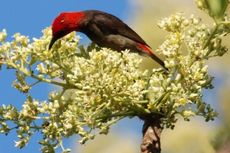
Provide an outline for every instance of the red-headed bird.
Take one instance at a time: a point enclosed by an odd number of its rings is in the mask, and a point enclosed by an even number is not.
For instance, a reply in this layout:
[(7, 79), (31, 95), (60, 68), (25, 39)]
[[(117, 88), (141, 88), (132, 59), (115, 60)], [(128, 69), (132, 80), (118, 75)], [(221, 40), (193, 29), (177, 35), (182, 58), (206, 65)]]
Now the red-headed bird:
[(164, 62), (154, 54), (150, 47), (139, 35), (126, 24), (118, 18), (110, 14), (101, 11), (93, 10), (86, 10), (88, 11), (74, 12), (64, 12), (57, 16), (53, 22), (52, 27), (52, 33), (53, 37), (49, 45), (50, 50), (55, 41), (73, 31), (78, 31), (83, 33), (89, 37), (96, 44), (101, 47), (105, 47), (110, 48), (117, 51), (121, 51), (127, 49), (131, 49), (129, 50), (133, 52), (137, 52), (140, 54), (148, 55), (163, 67), (167, 70), (165, 67)]

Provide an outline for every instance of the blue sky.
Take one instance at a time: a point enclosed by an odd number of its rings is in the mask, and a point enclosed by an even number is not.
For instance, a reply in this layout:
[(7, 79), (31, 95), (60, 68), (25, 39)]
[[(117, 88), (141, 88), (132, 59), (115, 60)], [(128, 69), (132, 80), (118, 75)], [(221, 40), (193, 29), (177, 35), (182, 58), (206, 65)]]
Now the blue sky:
[[(8, 39), (10, 40), (12, 35), (17, 32), (20, 32), (21, 34), (29, 36), (29, 38), (37, 37), (41, 37), (41, 30), (46, 27), (51, 25), (52, 21), (60, 12), (65, 11), (74, 11), (92, 9), (96, 9), (105, 11), (113, 14), (117, 16), (123, 20), (127, 21), (130, 16), (130, 7), (127, 0), (107, 0), (67, 0), (69, 1), (59, 0), (54, 1), (50, 0), (39, 0), (35, 1), (27, 0), (1, 0), (0, 19), (0, 30), (4, 28), (8, 31)], [(14, 72), (10, 70), (2, 70), (0, 73), (0, 104), (12, 104), (17, 106), (20, 108), (25, 98), (23, 95), (13, 88), (12, 89), (11, 83), (14, 79)], [(20, 149), (14, 147), (14, 140), (18, 140), (14, 131), (7, 136), (0, 135), (0, 153), (39, 153), (39, 146), (37, 142), (39, 134), (35, 135), (27, 147)], [(36, 98), (45, 99), (47, 95), (48, 91), (53, 88), (45, 84), (41, 84), (32, 90), (33, 93), (36, 93)], [(141, 121), (138, 125), (132, 120), (129, 125), (137, 126), (136, 130), (141, 130)], [(119, 131), (120, 126), (127, 127), (124, 121), (114, 128), (115, 131)], [(66, 145), (71, 145), (74, 138), (65, 141)]]
[(43, 0), (36, 1), (24, 0), (17, 1), (13, 0), (2, 0), (1, 2), (0, 19), (1, 23), (0, 24), (0, 29), (5, 28), (9, 31), (9, 34), (12, 34), (16, 32), (20, 32), (26, 35), (33, 37), (37, 37), (42, 34), (39, 32), (45, 27), (49, 26), (52, 22), (53, 18), (60, 12), (65, 11), (73, 11), (89, 9), (96, 9), (105, 11), (116, 15), (123, 19), (127, 19), (128, 8), (129, 10), (128, 1), (126, 0), (110, 0), (109, 3), (105, 0), (70, 0), (66, 1), (62, 0), (51, 1)]

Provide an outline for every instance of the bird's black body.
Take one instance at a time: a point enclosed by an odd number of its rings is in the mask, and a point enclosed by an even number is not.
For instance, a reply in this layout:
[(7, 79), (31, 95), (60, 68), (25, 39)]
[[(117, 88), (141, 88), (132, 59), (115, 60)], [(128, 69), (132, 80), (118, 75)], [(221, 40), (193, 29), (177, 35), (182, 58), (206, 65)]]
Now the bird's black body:
[(87, 35), (91, 40), (99, 45), (99, 46), (112, 48), (112, 49), (120, 51), (121, 50), (130, 49), (131, 51), (135, 51), (139, 50), (136, 44), (139, 43), (148, 46), (144, 40), (134, 31), (126, 24), (123, 22), (118, 18), (110, 14), (99, 11), (93, 10), (89, 10), (91, 11), (84, 11), (85, 16), (87, 17), (81, 21), (83, 22), (80, 22), (80, 26), (82, 24), (84, 25), (80, 27), (79, 31)]
[(54, 42), (58, 39), (62, 37), (72, 31), (78, 31), (83, 33), (87, 35), (93, 42), (102, 47), (110, 48), (114, 50), (121, 51), (127, 49), (131, 51), (150, 56), (152, 58), (165, 68), (163, 61), (154, 54), (148, 44), (133, 30), (126, 24), (118, 18), (110, 14), (101, 11), (95, 10), (86, 10), (88, 11), (77, 12), (61, 13), (54, 21), (53, 26), (52, 24), (53, 36), (49, 48), (51, 48)]

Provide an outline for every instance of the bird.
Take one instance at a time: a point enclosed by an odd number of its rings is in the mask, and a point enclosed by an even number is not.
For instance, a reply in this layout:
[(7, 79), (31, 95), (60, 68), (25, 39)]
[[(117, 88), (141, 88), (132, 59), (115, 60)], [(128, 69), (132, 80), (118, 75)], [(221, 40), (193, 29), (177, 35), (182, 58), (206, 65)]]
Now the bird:
[(83, 10), (85, 11), (71, 12), (63, 12), (58, 15), (54, 20), (51, 27), (52, 31), (52, 38), (49, 45), (49, 51), (57, 40), (74, 31), (83, 33), (93, 42), (99, 46), (109, 48), (116, 51), (122, 51), (128, 48), (132, 52), (140, 53), (138, 54), (142, 55), (146, 55), (150, 57), (163, 67), (166, 71), (167, 69), (163, 61), (159, 57), (155, 55), (151, 48), (138, 34), (119, 18), (111, 14), (102, 11), (96, 10)]

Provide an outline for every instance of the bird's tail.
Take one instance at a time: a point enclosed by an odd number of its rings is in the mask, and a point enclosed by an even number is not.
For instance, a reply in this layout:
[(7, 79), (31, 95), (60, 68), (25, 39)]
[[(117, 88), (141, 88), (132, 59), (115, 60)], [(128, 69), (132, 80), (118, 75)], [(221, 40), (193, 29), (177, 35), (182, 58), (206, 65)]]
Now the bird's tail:
[(144, 54), (147, 54), (149, 56), (159, 64), (166, 70), (168, 70), (165, 66), (164, 62), (158, 57), (154, 54), (151, 48), (147, 46), (142, 44), (138, 44), (138, 47), (141, 48), (142, 52), (144, 52)]

